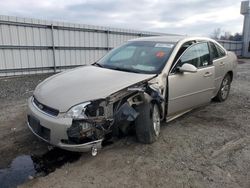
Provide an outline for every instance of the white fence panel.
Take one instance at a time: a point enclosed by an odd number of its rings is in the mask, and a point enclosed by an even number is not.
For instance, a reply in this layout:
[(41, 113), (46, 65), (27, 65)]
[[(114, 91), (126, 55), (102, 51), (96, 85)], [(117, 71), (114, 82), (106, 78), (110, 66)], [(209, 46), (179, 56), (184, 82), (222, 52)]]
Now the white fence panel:
[(99, 59), (111, 49), (130, 39), (145, 36), (159, 35), (159, 33), (145, 32), (124, 29), (120, 29), (97, 26), (93, 26), (81, 24), (76, 24), (60, 22), (55, 22), (35, 19), (4, 16), (0, 16), (0, 76), (5, 76), (25, 74), (49, 72), (55, 72), (70, 68), (77, 66), (91, 64)]
[(221, 40), (217, 40), (223, 47), (229, 51), (231, 51), (236, 52), (234, 53), (238, 56), (241, 56), (242, 55), (243, 43), (242, 41), (233, 41)]

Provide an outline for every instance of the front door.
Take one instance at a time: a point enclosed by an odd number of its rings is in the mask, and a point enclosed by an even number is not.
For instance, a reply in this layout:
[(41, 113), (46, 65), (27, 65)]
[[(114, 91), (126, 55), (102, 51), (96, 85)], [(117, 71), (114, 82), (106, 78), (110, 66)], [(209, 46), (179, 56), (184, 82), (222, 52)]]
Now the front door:
[[(201, 42), (192, 45), (186, 50), (177, 62), (173, 67), (168, 77), (168, 84), (169, 89), (168, 102), (168, 117), (185, 111), (203, 104), (208, 103), (213, 95), (214, 87), (214, 81), (215, 69), (210, 58), (208, 43), (206, 42)], [(191, 64), (198, 68), (196, 72), (192, 73), (188, 72), (182, 72), (178, 71), (178, 67), (182, 67), (181, 66), (186, 63)]]

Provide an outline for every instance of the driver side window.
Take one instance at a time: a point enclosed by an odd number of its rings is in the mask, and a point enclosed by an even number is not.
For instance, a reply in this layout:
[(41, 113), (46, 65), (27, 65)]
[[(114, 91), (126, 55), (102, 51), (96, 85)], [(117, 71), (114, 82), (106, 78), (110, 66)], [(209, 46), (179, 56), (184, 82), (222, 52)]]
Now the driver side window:
[(209, 45), (205, 42), (201, 42), (203, 43), (199, 43), (195, 44), (186, 50), (176, 64), (172, 71), (173, 73), (179, 70), (177, 69), (182, 66), (182, 65), (186, 63), (191, 64), (198, 68), (203, 67), (205, 67), (211, 64), (209, 51), (208, 46)]

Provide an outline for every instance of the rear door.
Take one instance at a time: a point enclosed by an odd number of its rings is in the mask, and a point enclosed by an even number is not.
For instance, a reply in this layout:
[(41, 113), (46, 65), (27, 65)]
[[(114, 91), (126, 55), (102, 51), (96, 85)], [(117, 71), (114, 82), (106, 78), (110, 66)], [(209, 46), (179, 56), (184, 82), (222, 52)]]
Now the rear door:
[(216, 44), (212, 42), (209, 42), (211, 55), (211, 58), (215, 67), (215, 85), (214, 96), (216, 95), (220, 87), (222, 80), (225, 75), (226, 71), (226, 54), (224, 50)]
[[(214, 66), (212, 63), (209, 51), (208, 42), (201, 42), (192, 45), (186, 50), (177, 62), (173, 67), (169, 75), (168, 79), (169, 87), (168, 112), (168, 116), (180, 113), (192, 108), (196, 107), (209, 102), (213, 94), (214, 86), (214, 79), (215, 71)], [(198, 68), (196, 73), (191, 73), (187, 72), (181, 73), (178, 71), (178, 67), (182, 67), (181, 66), (186, 63), (191, 64)]]

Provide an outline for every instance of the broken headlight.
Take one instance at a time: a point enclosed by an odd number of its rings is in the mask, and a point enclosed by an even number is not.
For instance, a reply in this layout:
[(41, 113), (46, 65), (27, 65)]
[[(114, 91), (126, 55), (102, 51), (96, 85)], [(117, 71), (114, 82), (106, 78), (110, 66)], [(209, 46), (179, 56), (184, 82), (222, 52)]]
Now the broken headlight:
[(75, 120), (77, 120), (86, 119), (87, 117), (85, 113), (85, 111), (87, 107), (88, 104), (89, 106), (90, 102), (86, 102), (81, 104), (80, 104), (73, 107), (67, 112), (66, 117), (69, 117)]

